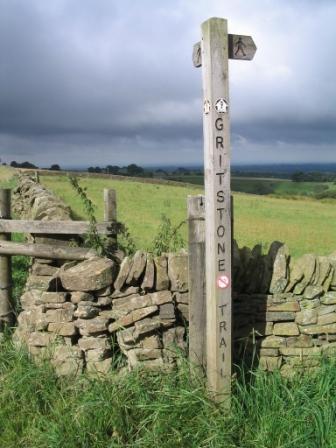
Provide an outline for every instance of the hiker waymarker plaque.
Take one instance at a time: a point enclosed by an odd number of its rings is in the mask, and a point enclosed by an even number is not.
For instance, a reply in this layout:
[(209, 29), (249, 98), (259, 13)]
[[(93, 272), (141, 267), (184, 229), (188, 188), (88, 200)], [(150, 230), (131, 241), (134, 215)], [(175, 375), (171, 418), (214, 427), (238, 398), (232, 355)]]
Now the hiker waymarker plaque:
[(219, 18), (211, 18), (202, 24), (202, 41), (194, 45), (193, 52), (193, 62), (196, 67), (202, 66), (204, 112), (203, 117), (204, 151), (204, 158), (206, 255), (205, 271), (206, 281), (206, 342), (207, 372), (208, 386), (216, 399), (224, 399), (229, 397), (231, 392), (231, 346), (232, 318), (231, 245), (232, 241), (231, 228), (230, 155), (230, 141), (228, 67), (228, 58), (235, 59), (249, 60), (253, 58), (257, 47), (250, 36), (227, 35), (227, 20)]
[(228, 104), (225, 99), (221, 98), (217, 100), (215, 104), (215, 108), (218, 113), (226, 113), (228, 110)]

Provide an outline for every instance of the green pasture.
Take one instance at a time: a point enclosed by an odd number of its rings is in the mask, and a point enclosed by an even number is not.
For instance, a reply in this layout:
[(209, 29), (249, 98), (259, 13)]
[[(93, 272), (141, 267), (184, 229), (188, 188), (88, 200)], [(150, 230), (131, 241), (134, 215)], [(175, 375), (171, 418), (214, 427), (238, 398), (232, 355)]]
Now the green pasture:
[[(283, 241), (287, 243), (293, 256), (298, 256), (306, 253), (313, 252), (323, 255), (336, 250), (336, 203), (332, 201), (328, 203), (306, 198), (298, 199), (287, 199), (237, 193), (234, 196), (234, 230), (239, 246), (252, 246), (260, 242), (265, 247), (275, 240)], [(176, 225), (186, 219), (186, 204), (187, 196), (191, 194), (200, 194), (204, 190), (196, 187), (157, 185), (145, 183), (92, 178), (80, 178), (80, 184), (87, 188), (87, 194), (96, 205), (98, 219), (102, 219), (103, 213), (103, 188), (113, 188), (117, 191), (119, 220), (127, 224), (138, 247), (150, 249), (154, 237), (160, 224), (162, 214), (166, 214)], [(79, 218), (85, 219), (83, 208), (70, 184), (64, 176), (41, 176), (41, 182), (63, 199), (74, 211)], [(187, 228), (185, 224), (182, 228), (183, 237), (187, 239)]]
[[(309, 197), (281, 198), (264, 195), (255, 195), (240, 193), (234, 193), (234, 233), (240, 247), (245, 245), (250, 246), (260, 243), (266, 248), (272, 241), (279, 240), (287, 243), (293, 256), (297, 257), (305, 253), (313, 252), (322, 255), (327, 254), (336, 250), (336, 201), (319, 201)], [(175, 225), (186, 220), (186, 204), (188, 195), (203, 193), (203, 189), (194, 185), (186, 186), (177, 186), (158, 184), (144, 183), (140, 181), (116, 180), (104, 178), (81, 177), (80, 185), (86, 188), (88, 196), (96, 206), (96, 215), (99, 220), (103, 218), (103, 188), (114, 188), (117, 193), (118, 219), (127, 225), (138, 248), (151, 249), (153, 240), (157, 233), (163, 213), (169, 217)], [(45, 186), (53, 191), (69, 205), (78, 219), (87, 219), (81, 202), (65, 175), (53, 176), (47, 176), (41, 175), (41, 181)], [(0, 184), (7, 187), (15, 185), (12, 177), (15, 171), (1, 166), (0, 171)], [(185, 241), (187, 238), (187, 226), (183, 224), (181, 231)], [(290, 183), (298, 188), (309, 183)], [(278, 181), (280, 186), (286, 187), (287, 181)]]
[(15, 170), (9, 167), (0, 165), (0, 187), (3, 188), (14, 188), (16, 182), (14, 176), (16, 172)]
[(279, 179), (266, 179), (235, 177), (233, 177), (231, 181), (231, 187), (233, 191), (262, 195), (275, 195), (279, 197), (293, 197), (298, 196), (313, 197), (317, 197), (322, 194), (328, 192), (328, 193), (332, 192), (336, 196), (336, 184), (332, 182), (292, 182), (291, 180)]
[[(299, 196), (316, 197), (318, 198), (331, 196), (336, 199), (336, 182), (294, 182), (288, 179), (241, 177), (232, 176), (231, 181), (231, 189), (235, 192), (263, 195), (274, 195), (278, 197), (292, 197)], [(168, 179), (184, 183), (191, 183), (199, 186), (203, 186), (204, 180), (203, 175), (187, 174), (183, 175), (172, 175), (168, 176)]]

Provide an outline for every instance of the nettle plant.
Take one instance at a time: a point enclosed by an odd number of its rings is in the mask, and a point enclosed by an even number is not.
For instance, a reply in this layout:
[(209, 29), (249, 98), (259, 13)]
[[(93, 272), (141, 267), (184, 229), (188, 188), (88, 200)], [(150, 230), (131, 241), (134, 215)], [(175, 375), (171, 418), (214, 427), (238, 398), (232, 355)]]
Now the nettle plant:
[(186, 221), (182, 221), (178, 224), (174, 226), (170, 218), (163, 214), (161, 217), (161, 223), (158, 229), (157, 235), (154, 237), (152, 245), (152, 250), (155, 255), (160, 255), (166, 252), (175, 252), (185, 247), (185, 241), (180, 232), (181, 227), (186, 223)]

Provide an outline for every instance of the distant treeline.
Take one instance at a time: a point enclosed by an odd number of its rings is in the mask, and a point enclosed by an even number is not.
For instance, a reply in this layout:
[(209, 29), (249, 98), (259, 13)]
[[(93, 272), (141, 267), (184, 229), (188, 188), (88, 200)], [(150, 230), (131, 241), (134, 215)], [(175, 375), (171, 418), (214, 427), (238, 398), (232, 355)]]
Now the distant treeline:
[(98, 166), (94, 167), (89, 167), (87, 172), (94, 173), (100, 173), (118, 175), (128, 176), (135, 177), (145, 177), (149, 178), (154, 177), (165, 178), (169, 179), (173, 176), (180, 176), (201, 175), (204, 173), (199, 170), (194, 170), (188, 169), (181, 167), (172, 170), (159, 168), (155, 169), (144, 168), (135, 164), (130, 164), (130, 165), (121, 167), (114, 165), (108, 165), (102, 168)]
[(336, 173), (328, 172), (309, 172), (297, 171), (292, 174), (291, 179), (295, 182), (332, 182), (336, 181)]
[[(17, 161), (12, 161), (11, 163), (10, 161), (10, 166), (14, 168), (33, 169), (40, 169), (57, 170), (57, 171), (61, 170), (60, 166), (57, 164), (52, 164), (50, 167), (46, 168), (40, 168), (32, 163), (27, 161), (21, 163), (15, 162)], [(6, 163), (2, 163), (2, 165), (7, 165)]]
[(90, 173), (100, 173), (107, 174), (120, 175), (140, 177), (152, 177), (150, 171), (147, 171), (142, 167), (135, 164), (131, 164), (124, 167), (120, 167), (116, 165), (108, 165), (105, 167), (98, 167), (100, 166), (92, 167), (94, 166), (89, 167), (87, 171)]
[(271, 171), (250, 171), (235, 169), (231, 169), (231, 172), (232, 176), (239, 177), (243, 177), (264, 178), (275, 178), (286, 179), (290, 179), (291, 175), (290, 174), (285, 172)]
[[(107, 165), (105, 167), (95, 166), (91, 166), (86, 170), (90, 173), (99, 173), (116, 175), (133, 177), (156, 178), (160, 178), (194, 184), (203, 185), (204, 181), (204, 174), (202, 168), (187, 168), (183, 167), (173, 168), (144, 168), (134, 163), (125, 166)], [(253, 178), (263, 180), (259, 178), (267, 178), (272, 179), (281, 178), (291, 180), (296, 183), (303, 182), (316, 182), (321, 183), (336, 182), (336, 172), (318, 171), (310, 171), (280, 172), (276, 170), (272, 171), (242, 170), (236, 168), (232, 168), (231, 173), (233, 178)], [(14, 168), (37, 169), (45, 169), (58, 171), (62, 169), (59, 164), (53, 164), (49, 167), (41, 168), (28, 161), (20, 163), (13, 161), (9, 165)], [(260, 182), (253, 186), (253, 194), (272, 194), (270, 185)], [(241, 191), (239, 188), (235, 191)]]

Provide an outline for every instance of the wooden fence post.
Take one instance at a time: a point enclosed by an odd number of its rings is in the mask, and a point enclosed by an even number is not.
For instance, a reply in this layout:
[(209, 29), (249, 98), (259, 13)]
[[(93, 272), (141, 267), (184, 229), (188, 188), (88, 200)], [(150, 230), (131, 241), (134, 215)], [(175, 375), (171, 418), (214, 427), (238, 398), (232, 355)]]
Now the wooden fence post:
[[(117, 208), (116, 191), (113, 189), (109, 189), (105, 188), (103, 193), (104, 203), (104, 222), (112, 222), (116, 223), (117, 219)], [(116, 249), (117, 245), (117, 234), (114, 232), (108, 236), (108, 247), (112, 249)]]
[[(0, 258), (0, 331), (4, 324), (10, 324), (13, 322), (12, 293), (12, 283), (11, 260), (11, 256), (1, 255)], [(0, 219), (9, 219), (11, 212), (11, 189), (0, 189)], [(0, 235), (0, 241), (9, 241), (11, 237), (9, 233), (4, 233)]]
[(189, 256), (189, 358), (191, 363), (200, 373), (204, 373), (206, 368), (206, 307), (205, 274), (205, 197), (202, 195), (188, 197), (188, 210)]

